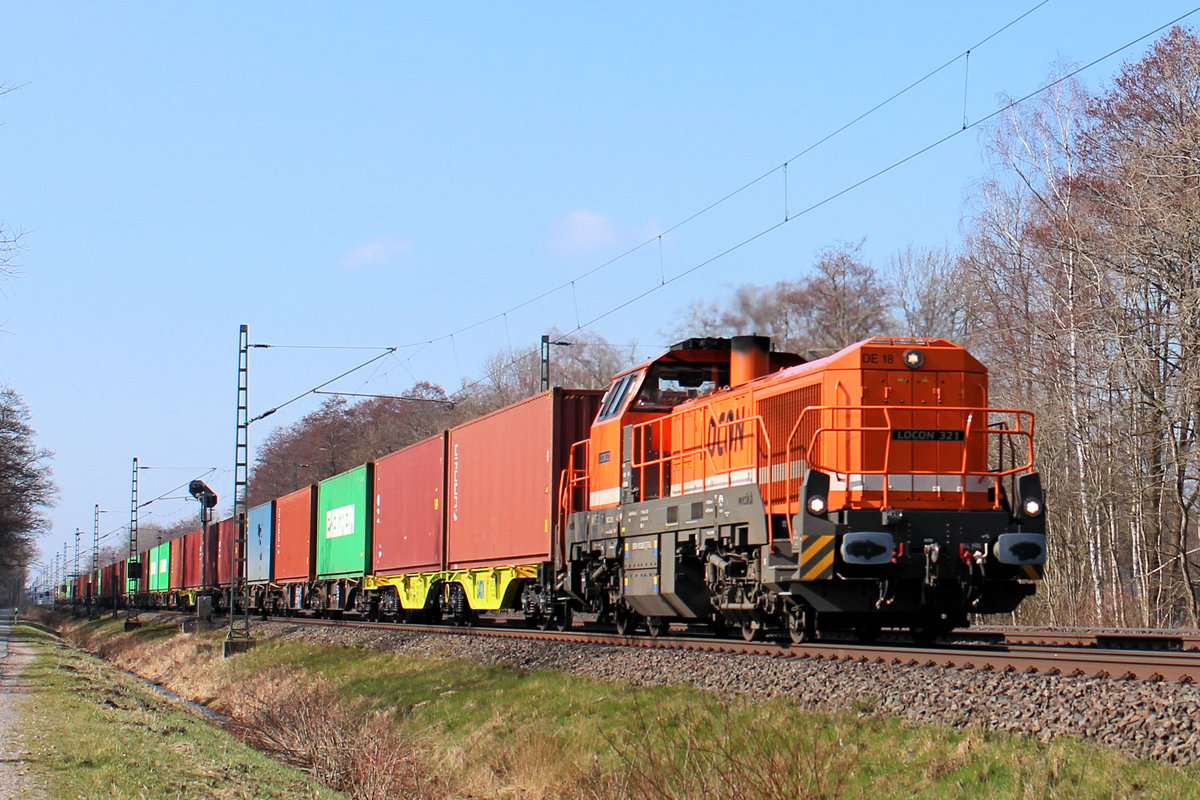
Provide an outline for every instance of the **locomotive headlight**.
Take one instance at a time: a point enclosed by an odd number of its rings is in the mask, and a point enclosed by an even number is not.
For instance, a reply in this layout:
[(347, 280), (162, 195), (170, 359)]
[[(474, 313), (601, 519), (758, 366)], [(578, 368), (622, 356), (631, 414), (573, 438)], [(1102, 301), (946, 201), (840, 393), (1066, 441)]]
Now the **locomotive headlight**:
[(1039, 516), (1042, 512), (1042, 504), (1037, 498), (1029, 498), (1024, 501), (1023, 508), (1025, 514), (1030, 517), (1034, 517)]
[(911, 369), (915, 369), (921, 367), (925, 360), (922, 352), (915, 349), (910, 349), (905, 351), (902, 358), (905, 365)]
[(809, 498), (807, 504), (809, 512), (815, 515), (823, 514), (827, 510), (827, 505), (825, 497), (820, 495), (814, 495)]

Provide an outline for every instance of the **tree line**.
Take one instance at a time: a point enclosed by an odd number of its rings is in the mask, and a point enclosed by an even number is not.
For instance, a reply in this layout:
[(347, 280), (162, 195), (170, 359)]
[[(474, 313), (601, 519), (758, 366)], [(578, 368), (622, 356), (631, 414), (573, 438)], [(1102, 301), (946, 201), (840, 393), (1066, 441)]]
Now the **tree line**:
[(52, 454), (36, 444), (36, 433), (30, 424), (30, 411), (20, 396), (11, 388), (0, 386), (0, 606), (13, 606), (19, 603), (29, 564), (34, 560), (36, 538), (47, 530), (48, 524), (45, 513), (54, 502), (56, 491), (48, 464)]
[[(540, 345), (523, 348), (496, 352), (485, 361), (483, 377), (475, 380), (465, 379), (463, 388), (451, 395), (438, 385), (421, 380), (399, 396), (371, 398), (350, 404), (345, 397), (331, 396), (316, 410), (291, 425), (273, 430), (256, 452), (247, 499), (254, 506), (415, 443), (454, 426), (540, 392), (541, 377)], [(560, 331), (550, 332), (551, 347), (552, 385), (580, 388), (605, 388), (613, 375), (632, 364), (634, 346), (615, 346), (599, 335), (583, 332), (572, 335), (568, 344)]]

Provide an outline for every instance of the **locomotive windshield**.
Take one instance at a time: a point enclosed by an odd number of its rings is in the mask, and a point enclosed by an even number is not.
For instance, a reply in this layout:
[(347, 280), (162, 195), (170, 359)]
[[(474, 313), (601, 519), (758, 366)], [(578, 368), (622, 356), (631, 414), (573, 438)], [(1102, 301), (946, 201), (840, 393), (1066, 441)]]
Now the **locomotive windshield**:
[(631, 406), (631, 410), (642, 411), (666, 411), (686, 401), (709, 394), (729, 384), (729, 362), (708, 364), (702, 363), (661, 361), (652, 365)]
[(619, 378), (609, 389), (605, 394), (596, 421), (601, 421), (613, 417), (619, 412), (630, 389), (641, 372), (634, 372)]

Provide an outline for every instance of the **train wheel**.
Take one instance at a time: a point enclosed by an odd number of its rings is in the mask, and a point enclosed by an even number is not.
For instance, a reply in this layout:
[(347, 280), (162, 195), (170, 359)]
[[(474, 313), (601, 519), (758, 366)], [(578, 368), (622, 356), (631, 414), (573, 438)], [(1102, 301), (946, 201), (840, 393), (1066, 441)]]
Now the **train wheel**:
[(554, 628), (560, 632), (568, 630), (572, 626), (573, 618), (573, 612), (570, 606), (564, 603), (559, 609), (554, 618)]
[(623, 636), (629, 636), (633, 634), (638, 625), (638, 615), (634, 612), (624, 607), (618, 607), (614, 613), (614, 621), (617, 634)]
[(742, 622), (740, 628), (743, 639), (748, 642), (752, 642), (761, 638), (763, 630), (761, 624), (758, 620)]
[(646, 617), (646, 624), (647, 630), (650, 636), (656, 638), (661, 636), (669, 630), (669, 623), (665, 618), (654, 616)]
[(801, 644), (812, 641), (815, 637), (815, 628), (811, 621), (810, 615), (802, 611), (797, 610), (785, 614), (786, 620), (786, 625), (790, 640), (795, 644)]

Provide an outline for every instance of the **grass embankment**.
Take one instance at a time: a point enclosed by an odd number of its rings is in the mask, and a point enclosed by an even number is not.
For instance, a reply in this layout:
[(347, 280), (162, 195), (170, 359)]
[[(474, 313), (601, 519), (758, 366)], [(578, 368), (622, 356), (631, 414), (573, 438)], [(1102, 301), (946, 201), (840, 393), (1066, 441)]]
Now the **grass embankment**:
[(239, 734), (357, 797), (504, 797), (615, 800), (619, 798), (872, 798), (1032, 798), (1187, 797), (1195, 792), (1200, 772), (1131, 758), (1070, 739), (1047, 744), (981, 730), (937, 728), (853, 713), (832, 716), (808, 712), (785, 700), (765, 702), (721, 698), (685, 687), (635, 688), (552, 672), (535, 672), (434, 658), (414, 658), (356, 648), (322, 648), (303, 643), (263, 640), (255, 651), (227, 660), (220, 659), (219, 634), (179, 638), (153, 626), (127, 636), (106, 623), (88, 623), (74, 634), (131, 668), (235, 717)]
[(208, 724), (109, 663), (62, 644), (57, 638), (34, 624), (18, 624), (14, 634), (33, 645), (38, 657), (28, 666), (25, 678), (34, 687), (21, 735), (32, 755), (29, 773), (50, 798), (110, 798), (114, 800), (193, 798), (294, 800), (345, 797), (244, 744), (221, 728)]

